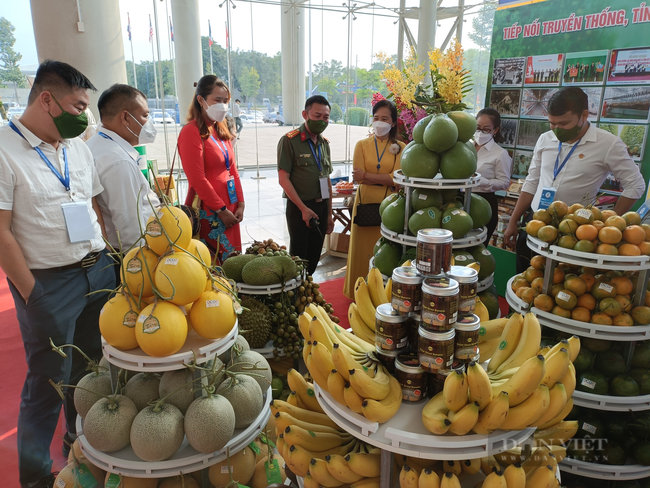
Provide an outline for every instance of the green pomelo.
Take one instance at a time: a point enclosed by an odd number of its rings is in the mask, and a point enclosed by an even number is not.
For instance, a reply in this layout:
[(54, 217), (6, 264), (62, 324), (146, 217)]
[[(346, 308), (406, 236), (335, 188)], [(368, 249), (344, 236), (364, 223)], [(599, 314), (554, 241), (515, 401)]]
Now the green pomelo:
[(458, 139), (458, 129), (456, 125), (450, 118), (443, 114), (438, 114), (433, 116), (424, 131), (423, 142), (431, 151), (440, 152), (448, 150), (455, 144)]
[(645, 395), (650, 394), (650, 370), (644, 369), (634, 369), (628, 374), (638, 383), (640, 390), (640, 395)]
[(591, 371), (580, 373), (577, 379), (576, 390), (592, 394), (607, 395), (609, 385), (606, 377), (599, 373)]
[(493, 274), (496, 268), (496, 260), (492, 254), (483, 244), (479, 244), (479, 245), (469, 249), (469, 251), (477, 262), (480, 264), (480, 270), (478, 276), (480, 281)]
[(470, 113), (459, 111), (447, 112), (447, 116), (456, 124), (458, 131), (458, 141), (463, 142), (468, 142), (472, 138), (476, 131), (477, 125), (476, 119)]
[(466, 145), (465, 143), (457, 142), (440, 157), (440, 171), (444, 179), (466, 179), (471, 177), (476, 172), (477, 166), (477, 158)]
[(620, 353), (612, 351), (604, 351), (596, 354), (594, 360), (594, 369), (609, 378), (618, 375), (625, 373), (626, 369), (626, 364), (624, 358)]
[(645, 343), (641, 343), (636, 346), (632, 360), (632, 367), (637, 368), (650, 369), (650, 347)]
[(640, 388), (636, 381), (630, 376), (623, 374), (611, 378), (610, 383), (609, 391), (610, 395), (619, 396), (638, 396), (640, 392)]
[(399, 193), (393, 193), (384, 198), (384, 199), (380, 204), (379, 211), (380, 215), (381, 215), (387, 206), (395, 201), (400, 197)]
[(460, 192), (456, 189), (447, 189), (445, 190), (439, 190), (440, 195), (441, 194), (443, 201), (444, 204), (455, 201), (458, 197)]
[(415, 188), (412, 193), (411, 198), (411, 207), (414, 212), (425, 208), (432, 207), (442, 208), (443, 200), (441, 193), (435, 189), (427, 189)]
[(632, 454), (637, 463), (646, 466), (650, 466), (650, 442), (646, 441), (638, 441), (632, 448)]
[(394, 269), (399, 263), (401, 255), (401, 247), (391, 242), (384, 244), (374, 256), (374, 266), (378, 268), (381, 273), (386, 276), (391, 276)]
[(472, 193), (471, 196), (470, 211), (469, 213), (473, 220), (475, 228), (479, 228), (487, 225), (492, 217), (492, 209), (489, 203), (486, 199), (479, 195)]
[(440, 159), (438, 155), (430, 150), (423, 144), (409, 144), (403, 151), (401, 159), (401, 169), (403, 174), (408, 177), (423, 178), (434, 178), (438, 172)]
[(373, 255), (376, 254), (380, 247), (387, 242), (388, 242), (386, 238), (382, 237), (380, 237), (376, 243), (373, 249)]
[(412, 133), (413, 141), (421, 145), (424, 141), (423, 138), (425, 129), (433, 117), (433, 115), (429, 115), (420, 120), (416, 123)]
[(588, 414), (578, 417), (578, 430), (575, 437), (578, 438), (602, 438), (605, 434), (605, 429), (604, 425), (599, 418), (594, 415), (592, 411), (587, 413)]
[(387, 229), (401, 234), (404, 230), (405, 200), (403, 197), (399, 197), (398, 199), (387, 206), (381, 214), (382, 219), (382, 223)]
[(478, 154), (475, 146), (473, 141), (469, 141), (464, 144), (473, 152), (474, 156), (478, 158)]
[(608, 442), (602, 452), (602, 458), (605, 463), (611, 465), (622, 465), (626, 464), (627, 460), (627, 454), (624, 448), (620, 444), (613, 442)]
[(456, 200), (449, 202), (445, 203), (442, 209), (444, 211), (446, 211), (450, 209), (463, 209), (463, 203), (457, 200)]
[(617, 442), (622, 442), (629, 434), (627, 426), (627, 422), (622, 418), (614, 416), (613, 418), (607, 416), (604, 420), (605, 431), (607, 439)]
[(490, 320), (496, 319), (499, 313), (499, 305), (498, 296), (495, 289), (489, 289), (479, 293), (478, 296), (483, 304), (485, 305), (488, 310)]
[(592, 368), (594, 360), (594, 354), (587, 349), (581, 348), (578, 354), (573, 363), (576, 370), (576, 372), (581, 372), (586, 371)]
[(455, 240), (464, 237), (473, 227), (473, 222), (471, 217), (463, 210), (456, 208), (451, 208), (443, 213), (442, 222), (442, 228), (451, 231)]
[[(606, 340), (596, 339), (585, 337), (581, 337), (581, 347), (586, 348), (592, 352), (601, 352), (608, 351), (611, 347), (611, 342)], [(633, 367), (643, 367), (641, 366), (636, 366), (633, 361)]]
[(402, 266), (405, 262), (409, 260), (413, 262), (416, 258), (416, 248), (414, 247), (408, 247), (406, 251), (400, 258), (398, 262), (398, 266)]
[(435, 207), (430, 207), (416, 211), (410, 218), (408, 228), (414, 236), (417, 236), (417, 232), (422, 229), (440, 228), (442, 216), (442, 211)]
[(452, 252), (455, 261), (455, 265), (460, 266), (466, 266), (472, 263), (475, 263), (476, 261), (469, 251), (462, 249), (457, 249)]

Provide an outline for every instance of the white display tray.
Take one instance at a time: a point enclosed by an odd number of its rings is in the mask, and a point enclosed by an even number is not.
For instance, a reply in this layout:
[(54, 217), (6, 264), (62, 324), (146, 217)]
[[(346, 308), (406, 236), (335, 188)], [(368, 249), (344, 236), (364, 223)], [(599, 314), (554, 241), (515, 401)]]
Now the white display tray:
[(283, 285), (277, 284), (262, 286), (255, 286), (240, 282), (236, 283), (237, 291), (239, 293), (249, 295), (257, 295), (278, 294), (284, 291), (289, 291), (300, 287), (303, 280), (302, 278), (294, 278)]
[[(454, 239), (452, 246), (455, 249), (471, 247), (481, 244), (484, 242), (487, 235), (487, 227), (481, 227), (483, 228), (470, 230), (466, 236), (460, 239)], [(415, 247), (417, 244), (417, 237), (397, 233), (389, 230), (382, 224), (381, 227), (381, 235), (387, 239), (400, 244)]]
[(270, 416), (269, 400), (271, 396), (270, 386), (264, 396), (264, 403), (265, 407), (254, 422), (245, 429), (237, 429), (228, 444), (220, 451), (206, 454), (197, 451), (189, 445), (186, 436), (178, 451), (168, 460), (157, 462), (146, 462), (137, 457), (130, 445), (117, 452), (109, 453), (98, 451), (90, 446), (83, 433), (83, 420), (78, 415), (76, 426), (81, 449), (85, 457), (99, 468), (109, 472), (137, 478), (163, 478), (193, 472), (210, 466), (222, 461), (227, 458), (227, 448), (233, 454), (239, 451), (251, 443), (264, 428)]
[(527, 244), (530, 249), (538, 254), (560, 262), (599, 269), (603, 269), (624, 271), (628, 270), (633, 271), (637, 271), (641, 269), (650, 269), (650, 256), (616, 256), (582, 252), (566, 249), (555, 245), (551, 245), (531, 236), (527, 236)]
[(568, 458), (564, 458), (558, 466), (562, 471), (576, 475), (597, 479), (618, 480), (632, 480), (641, 479), (650, 476), (650, 466), (630, 464), (619, 466), (591, 463)]
[(478, 282), (478, 291), (479, 293), (488, 289), (491, 287), (494, 281), (494, 274), (491, 274), (491, 275), (484, 279)]
[(254, 351), (257, 352), (267, 359), (271, 359), (274, 357), (273, 354), (274, 347), (273, 346), (273, 341), (269, 340), (266, 345), (262, 348), (250, 348)]
[(478, 186), (480, 182), (481, 176), (478, 172), (468, 179), (444, 179), (439, 172), (434, 179), (421, 178), (413, 178), (404, 176), (401, 169), (395, 171), (393, 174), (393, 179), (394, 183), (407, 187), (424, 188), (430, 188), (443, 190), (448, 189), (458, 189), (473, 188)]
[(516, 296), (515, 292), (511, 288), (512, 283), (516, 277), (515, 275), (508, 280), (506, 287), (506, 300), (512, 309), (517, 312), (523, 314), (527, 313), (529, 311), (530, 305), (525, 302)]
[(126, 351), (122, 351), (113, 347), (102, 338), (103, 355), (110, 363), (118, 367), (132, 371), (145, 372), (155, 372), (177, 370), (194, 361), (198, 364), (204, 363), (215, 357), (224, 353), (233, 345), (238, 335), (238, 325), (237, 320), (234, 327), (226, 337), (216, 340), (205, 339), (192, 330), (189, 333), (185, 343), (180, 351), (172, 355), (163, 357), (155, 357), (147, 355), (140, 347)]
[(438, 436), (427, 433), (421, 419), (421, 413), (428, 399), (415, 403), (403, 402), (397, 414), (386, 423), (380, 424), (368, 420), (364, 417), (353, 412), (349, 408), (338, 403), (329, 393), (314, 385), (318, 401), (324, 411), (339, 427), (358, 438), (372, 445), (397, 454), (426, 459), (445, 460), (474, 459), (513, 448), (532, 435), (535, 429), (531, 428), (520, 431), (497, 431), (488, 436), (475, 434), (462, 436), (448, 435)]
[(619, 411), (623, 412), (632, 411), (643, 411), (650, 410), (650, 395), (630, 396), (632, 397), (620, 396), (612, 396), (592, 394), (576, 390), (573, 395), (574, 405), (585, 407), (592, 409), (608, 411)]

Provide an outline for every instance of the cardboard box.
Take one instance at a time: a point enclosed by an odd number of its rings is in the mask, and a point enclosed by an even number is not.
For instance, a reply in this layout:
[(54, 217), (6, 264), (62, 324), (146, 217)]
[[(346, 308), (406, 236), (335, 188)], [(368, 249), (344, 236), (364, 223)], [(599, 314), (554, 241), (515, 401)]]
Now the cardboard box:
[(330, 250), (343, 253), (348, 253), (350, 238), (350, 234), (335, 233), (330, 234)]
[[(154, 190), (161, 199), (163, 195), (167, 195), (170, 201), (173, 203), (177, 201), (177, 192), (174, 177), (169, 175), (157, 175), (155, 181), (156, 181)], [(167, 186), (169, 183), (169, 192), (167, 192)]]

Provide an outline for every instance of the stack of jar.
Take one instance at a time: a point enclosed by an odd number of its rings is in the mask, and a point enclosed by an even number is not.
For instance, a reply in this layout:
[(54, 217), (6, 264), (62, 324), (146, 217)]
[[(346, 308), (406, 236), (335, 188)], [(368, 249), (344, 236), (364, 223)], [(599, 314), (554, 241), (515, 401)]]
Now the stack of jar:
[(478, 288), (478, 272), (471, 268), (451, 265), (453, 236), (451, 231), (440, 229), (423, 229), (417, 233), (417, 255), (414, 266), (395, 268), (392, 277), (392, 301), (376, 308), (376, 349), (378, 358), (401, 383), (404, 401), (417, 401), (441, 391), (447, 375), (479, 359), (478, 347), (480, 320), (474, 313)]

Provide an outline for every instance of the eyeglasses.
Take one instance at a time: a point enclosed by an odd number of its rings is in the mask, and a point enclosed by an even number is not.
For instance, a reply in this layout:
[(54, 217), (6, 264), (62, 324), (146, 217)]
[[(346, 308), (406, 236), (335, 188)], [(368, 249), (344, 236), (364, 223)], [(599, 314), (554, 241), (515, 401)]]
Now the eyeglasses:
[(485, 134), (490, 134), (495, 129), (485, 128), (477, 128), (477, 131), (482, 133)]

